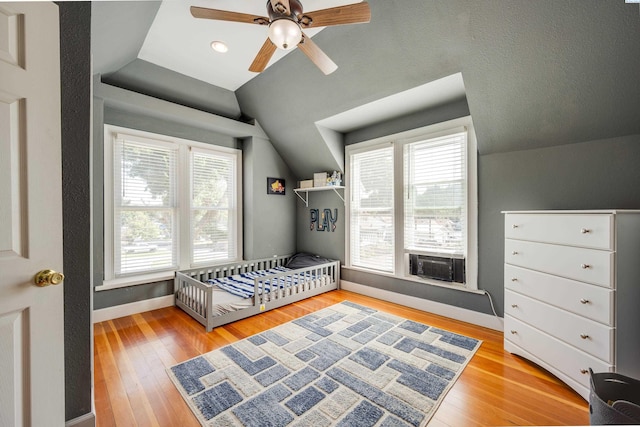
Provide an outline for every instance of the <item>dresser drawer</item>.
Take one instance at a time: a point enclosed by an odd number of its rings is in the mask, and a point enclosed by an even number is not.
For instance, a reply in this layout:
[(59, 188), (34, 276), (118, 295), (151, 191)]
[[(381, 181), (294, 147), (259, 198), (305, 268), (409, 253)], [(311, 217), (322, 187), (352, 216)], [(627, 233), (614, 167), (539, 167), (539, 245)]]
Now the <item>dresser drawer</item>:
[(610, 326), (614, 326), (614, 293), (612, 289), (580, 282), (541, 272), (506, 264), (504, 270), (505, 288), (547, 303)]
[(509, 290), (505, 290), (505, 313), (549, 334), (606, 362), (613, 364), (614, 360), (613, 348), (614, 328), (607, 326), (546, 304), (523, 295), (518, 294)]
[(614, 284), (614, 253), (606, 251), (524, 241), (505, 239), (505, 262), (509, 264), (527, 268), (585, 282), (613, 288)]
[(610, 250), (614, 250), (614, 235), (613, 231), (614, 217), (610, 214), (506, 214), (505, 219), (505, 237), (511, 239), (527, 240), (575, 246)]
[(504, 335), (506, 340), (529, 352), (544, 361), (553, 368), (567, 375), (588, 389), (590, 387), (588, 369), (589, 367), (595, 372), (608, 372), (613, 371), (613, 365), (602, 361), (516, 319), (505, 314)]

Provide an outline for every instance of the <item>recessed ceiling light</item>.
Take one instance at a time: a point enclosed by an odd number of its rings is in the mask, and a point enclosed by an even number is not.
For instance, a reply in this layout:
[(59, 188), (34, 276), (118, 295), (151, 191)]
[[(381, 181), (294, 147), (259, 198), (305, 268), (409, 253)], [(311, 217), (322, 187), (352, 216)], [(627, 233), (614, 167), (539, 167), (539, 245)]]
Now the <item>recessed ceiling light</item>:
[(224, 53), (228, 51), (228, 47), (225, 42), (219, 41), (214, 41), (212, 42), (211, 43), (211, 48), (220, 53)]

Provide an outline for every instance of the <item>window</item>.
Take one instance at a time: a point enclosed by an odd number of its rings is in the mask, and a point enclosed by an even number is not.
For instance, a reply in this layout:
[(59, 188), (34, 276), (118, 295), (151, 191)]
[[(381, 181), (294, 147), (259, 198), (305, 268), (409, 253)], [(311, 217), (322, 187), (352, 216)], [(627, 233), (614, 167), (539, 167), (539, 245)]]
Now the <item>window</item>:
[[(347, 266), (419, 281), (409, 273), (409, 254), (464, 259), (466, 272), (465, 289), (477, 289), (477, 233), (476, 158), (475, 137), (470, 117), (456, 120), (384, 138), (352, 145), (346, 148), (347, 159), (346, 188), (348, 205)], [(449, 285), (445, 282), (424, 278), (420, 280), (439, 285)]]
[(178, 265), (176, 247), (177, 198), (176, 193), (177, 167), (177, 146), (173, 145), (162, 146), (123, 135), (118, 135), (114, 142), (114, 189), (113, 193), (114, 243), (114, 272), (116, 276), (151, 270), (175, 269)]
[(192, 244), (191, 260), (193, 264), (199, 264), (232, 259), (236, 252), (236, 242), (234, 238), (234, 231), (236, 227), (235, 214), (235, 195), (237, 191), (235, 164), (234, 156), (202, 150), (193, 149), (191, 155), (191, 222)]
[(172, 275), (175, 270), (205, 264), (241, 259), (241, 207), (240, 198), (241, 154), (238, 150), (105, 125), (105, 284), (115, 287), (158, 280)]
[(353, 266), (389, 272), (393, 272), (394, 264), (394, 228), (393, 147), (387, 143), (386, 146), (360, 152), (354, 152), (351, 157), (351, 180), (350, 227), (351, 261)]
[(404, 209), (405, 249), (412, 252), (420, 251), (465, 256), (467, 223), (466, 206), (466, 132), (460, 132), (451, 135), (409, 143), (404, 146), (404, 178), (405, 198)]

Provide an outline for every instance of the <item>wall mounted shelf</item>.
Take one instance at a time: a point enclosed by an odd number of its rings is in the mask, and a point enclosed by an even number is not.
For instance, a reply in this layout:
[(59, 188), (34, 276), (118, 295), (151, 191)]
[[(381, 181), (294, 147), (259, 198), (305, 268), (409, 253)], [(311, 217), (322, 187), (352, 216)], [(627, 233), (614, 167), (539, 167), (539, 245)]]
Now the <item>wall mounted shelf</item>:
[(304, 202), (306, 207), (308, 207), (309, 193), (310, 192), (333, 190), (338, 197), (345, 203), (345, 200), (338, 190), (344, 190), (345, 186), (326, 186), (322, 187), (298, 188), (293, 190), (300, 199)]

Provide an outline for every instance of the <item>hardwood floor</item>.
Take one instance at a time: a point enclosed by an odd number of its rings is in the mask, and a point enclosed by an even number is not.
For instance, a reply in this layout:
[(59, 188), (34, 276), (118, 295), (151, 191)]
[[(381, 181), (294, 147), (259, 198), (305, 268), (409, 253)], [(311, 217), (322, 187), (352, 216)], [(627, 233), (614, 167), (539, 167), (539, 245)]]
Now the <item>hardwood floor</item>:
[(588, 404), (577, 394), (550, 374), (527, 361), (504, 351), (502, 345), (503, 335), (499, 332), (345, 291), (334, 291), (217, 328), (208, 334), (202, 326), (175, 306), (95, 324), (95, 406), (98, 426), (198, 426), (199, 424), (165, 373), (167, 367), (339, 302), (347, 300), (410, 319), (482, 340), (482, 345), (446, 396), (431, 421), (429, 426), (563, 425), (589, 425)]

